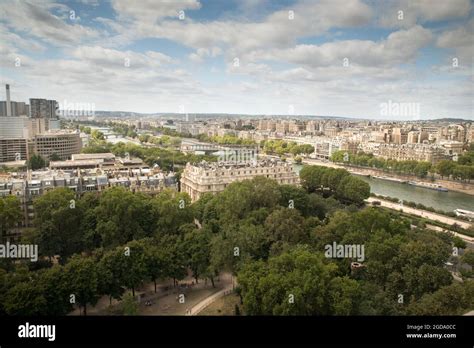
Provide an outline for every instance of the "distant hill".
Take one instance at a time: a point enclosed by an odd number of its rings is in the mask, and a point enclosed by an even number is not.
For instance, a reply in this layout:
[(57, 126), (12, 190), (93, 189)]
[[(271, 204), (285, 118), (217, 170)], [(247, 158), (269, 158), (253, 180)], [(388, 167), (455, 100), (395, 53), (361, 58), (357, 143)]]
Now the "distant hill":
[(442, 118), (438, 119), (428, 119), (425, 121), (443, 122), (461, 123), (462, 122), (474, 122), (473, 120), (464, 119), (460, 118)]
[[(411, 120), (394, 120), (366, 117), (329, 116), (323, 115), (279, 115), (245, 114), (213, 113), (190, 113), (188, 114), (200, 118), (209, 118), (224, 117), (231, 118), (235, 117), (246, 118), (269, 118), (288, 119), (286, 118), (313, 119), (343, 120), (358, 121), (368, 120), (375, 121), (399, 121), (410, 122)], [(143, 113), (123, 111), (95, 111), (95, 116), (100, 117), (135, 118), (144, 117), (161, 117), (165, 116), (174, 117), (185, 117), (186, 114), (180, 113)], [(452, 123), (474, 122), (471, 120), (460, 118), (429, 118), (423, 119), (413, 120), (411, 122), (429, 122)]]

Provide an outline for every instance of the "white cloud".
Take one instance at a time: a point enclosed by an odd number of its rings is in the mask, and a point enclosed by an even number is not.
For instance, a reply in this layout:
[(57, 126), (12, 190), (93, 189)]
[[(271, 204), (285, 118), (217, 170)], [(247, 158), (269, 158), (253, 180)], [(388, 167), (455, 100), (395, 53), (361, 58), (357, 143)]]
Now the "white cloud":
[(189, 54), (189, 59), (197, 63), (199, 63), (203, 61), (206, 57), (216, 57), (222, 54), (222, 50), (218, 47), (213, 47), (210, 49), (204, 48), (200, 48), (195, 51), (197, 52)]
[(2, 17), (6, 26), (16, 31), (59, 46), (72, 46), (84, 40), (96, 38), (100, 35), (96, 30), (78, 24), (72, 19), (69, 24), (49, 11), (53, 9), (58, 9), (64, 13), (69, 10), (67, 6), (47, 1), (33, 2), (7, 0), (0, 2), (0, 10), (3, 14)]
[[(203, 7), (198, 1), (133, 1), (111, 0), (117, 18), (93, 18), (95, 0), (80, 0), (92, 6), (82, 16), (99, 24), (104, 31), (68, 20), (69, 6), (45, 0), (41, 2), (1, 2), (0, 9), (8, 15), (0, 20), (0, 48), (1, 80), (11, 83), (15, 95), (26, 101), (29, 97), (42, 97), (96, 104), (96, 109), (123, 110), (142, 112), (178, 112), (181, 104), (191, 112), (219, 112), (284, 114), (292, 104), (296, 113), (359, 116), (378, 116), (379, 104), (387, 99), (420, 102), (423, 112), (438, 116), (472, 116), (472, 69), (469, 81), (465, 75), (449, 75), (450, 81), (443, 80), (448, 72), (442, 69), (419, 71), (415, 63), (421, 49), (435, 42), (438, 50), (458, 55), (462, 62), (472, 58), (472, 20), (465, 26), (444, 25), (430, 30), (421, 26), (422, 22), (434, 22), (466, 17), (471, 6), (467, 1), (447, 1), (435, 6), (423, 2), (369, 2), (360, 0), (338, 1), (302, 1), (273, 13), (251, 16), (252, 11), (267, 9), (268, 0), (249, 0), (239, 5), (244, 12), (204, 21), (193, 20), (192, 12)], [(177, 44), (192, 48), (192, 53), (167, 55), (159, 50), (135, 51), (125, 46), (145, 38), (167, 39)], [(386, 26), (400, 28), (381, 39), (337, 39), (353, 28), (360, 27), (377, 30), (380, 22)], [(393, 20), (393, 15), (400, 6), (405, 6), (403, 25)], [(48, 52), (51, 46), (60, 58), (32, 58)], [(319, 44), (300, 44), (300, 40), (317, 38), (323, 42)], [(15, 57), (21, 57), (21, 68), (13, 67)], [(180, 10), (187, 12), (184, 21), (177, 18)], [(343, 67), (343, 58), (349, 58), (349, 67)], [(289, 18), (289, 10), (294, 11), (294, 19)], [(225, 70), (220, 67), (222, 59), (226, 63)], [(201, 63), (198, 67), (188, 61)]]
[(386, 1), (375, 3), (379, 19), (379, 24), (386, 27), (402, 27), (407, 28), (417, 24), (422, 24), (428, 22), (442, 21), (457, 18), (464, 18), (468, 17), (472, 6), (470, 0), (451, 0), (447, 1), (441, 0), (397, 0), (393, 1)]
[(343, 67), (345, 62), (350, 66), (355, 65), (369, 67), (389, 67), (404, 63), (410, 62), (414, 60), (419, 49), (429, 44), (432, 39), (432, 35), (430, 31), (420, 26), (416, 26), (407, 30), (402, 30), (392, 33), (384, 40), (377, 42), (366, 40), (348, 40), (331, 42), (320, 45), (297, 45), (291, 48), (284, 49), (262, 50), (252, 52), (244, 57), (251, 61), (264, 60), (272, 60), (288, 62), (311, 68), (334, 66)]
[(159, 52), (152, 51), (148, 51), (144, 54), (131, 51), (121, 51), (95, 46), (81, 46), (71, 52), (72, 56), (93, 66), (98, 66), (106, 69), (112, 67), (124, 67), (134, 69), (150, 69), (172, 62), (172, 58)]
[(471, 74), (472, 74), (474, 47), (474, 19), (471, 19), (466, 25), (450, 30), (443, 31), (436, 40), (437, 47), (453, 49), (454, 53), (450, 58), (457, 58), (458, 62), (461, 67), (466, 67), (471, 70)]
[(165, 1), (147, 0), (134, 1), (124, 0), (112, 0), (111, 5), (118, 14), (121, 19), (135, 20), (151, 24), (155, 23), (158, 19), (166, 17), (179, 17), (179, 11), (190, 10), (198, 10), (202, 5), (196, 0), (163, 0)]
[[(165, 14), (175, 13), (177, 9), (186, 6), (196, 8), (198, 4), (192, 1), (183, 3), (178, 1), (174, 6), (164, 3), (172, 7), (160, 11), (154, 11), (158, 3), (154, 1), (140, 2), (140, 6), (125, 7), (124, 2), (119, 2), (119, 7), (115, 6), (121, 18), (129, 19), (121, 24), (112, 24), (114, 30), (124, 37), (136, 39), (149, 37), (164, 38), (179, 42), (192, 48), (211, 48), (217, 46), (223, 46), (231, 50), (233, 55), (243, 54), (251, 50), (266, 47), (285, 47), (294, 43), (298, 37), (310, 36), (322, 34), (332, 27), (355, 27), (367, 24), (372, 16), (372, 9), (360, 0), (323, 0), (319, 2), (309, 1), (302, 1), (288, 9), (275, 12), (268, 16), (262, 22), (213, 21), (202, 23), (189, 20), (169, 20), (163, 19)], [(293, 11), (295, 16), (291, 21), (288, 10)]]

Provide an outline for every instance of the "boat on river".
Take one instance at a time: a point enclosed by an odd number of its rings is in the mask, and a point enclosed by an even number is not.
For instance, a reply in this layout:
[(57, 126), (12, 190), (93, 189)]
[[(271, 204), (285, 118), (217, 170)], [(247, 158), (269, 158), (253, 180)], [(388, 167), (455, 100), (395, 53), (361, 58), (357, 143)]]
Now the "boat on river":
[(472, 221), (474, 220), (474, 211), (467, 210), (463, 209), (455, 209), (454, 212), (457, 216), (460, 216), (468, 218), (471, 222)]
[(424, 188), (430, 189), (442, 192), (448, 192), (448, 189), (438, 184), (432, 183), (421, 182), (415, 181), (409, 181), (408, 184), (411, 185)]
[(400, 183), (402, 183), (404, 184), (408, 182), (405, 180), (391, 177), (383, 176), (372, 176), (372, 178), (377, 179), (389, 181)]

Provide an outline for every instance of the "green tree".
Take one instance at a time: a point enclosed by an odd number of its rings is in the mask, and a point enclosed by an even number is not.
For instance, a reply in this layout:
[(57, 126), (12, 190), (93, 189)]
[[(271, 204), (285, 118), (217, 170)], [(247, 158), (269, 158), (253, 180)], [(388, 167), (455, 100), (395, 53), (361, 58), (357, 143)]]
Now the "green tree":
[(301, 183), (304, 189), (311, 193), (321, 189), (323, 186), (323, 176), (329, 169), (325, 167), (319, 166), (305, 166), (300, 170), (300, 175)]
[(147, 277), (154, 282), (154, 288), (155, 294), (157, 291), (157, 280), (165, 277), (166, 263), (171, 261), (166, 259), (166, 255), (161, 248), (157, 245), (156, 245), (149, 242), (144, 245), (145, 259), (145, 265)]
[(279, 204), (283, 207), (292, 207), (298, 210), (304, 216), (310, 216), (313, 212), (310, 206), (309, 197), (305, 190), (299, 187), (292, 185), (280, 185), (278, 188), (280, 192), (281, 198)]
[(14, 196), (10, 195), (5, 197), (0, 198), (0, 242), (4, 240), (9, 231), (16, 226), (21, 223), (23, 217), (20, 200)]
[(453, 172), (454, 167), (455, 169), (456, 164), (453, 162), (449, 160), (443, 160), (439, 162), (436, 165), (435, 169), (438, 174), (443, 178), (444, 177), (449, 177)]
[(269, 259), (268, 264), (258, 261), (246, 264), (238, 274), (238, 279), (242, 292), (245, 312), (251, 315), (326, 315), (331, 314), (329, 302), (329, 292), (331, 280), (334, 276), (337, 268), (334, 264), (325, 264), (322, 254), (315, 254), (300, 248)]
[(343, 169), (329, 169), (323, 174), (321, 179), (322, 183), (323, 186), (329, 188), (333, 191), (337, 191), (338, 188), (341, 181), (346, 178), (350, 176), (350, 174), (347, 170)]
[(133, 193), (121, 187), (116, 187), (107, 190), (101, 195), (98, 206), (94, 209), (97, 225), (96, 230), (100, 237), (104, 247), (113, 247), (124, 244), (134, 239), (138, 239), (151, 236), (154, 230), (154, 218), (152, 211), (149, 197), (140, 193)]
[(123, 309), (123, 313), (124, 315), (133, 316), (138, 314), (139, 307), (138, 303), (136, 299), (133, 294), (127, 293), (129, 294), (125, 295), (122, 303)]
[(462, 315), (468, 312), (474, 308), (474, 298), (472, 295), (474, 292), (474, 280), (467, 280), (462, 283), (454, 283), (448, 286), (442, 288), (433, 293), (427, 293), (419, 300), (410, 304), (409, 309), (409, 313), (413, 315), (430, 315), (434, 316), (449, 315)]
[(304, 219), (297, 209), (281, 208), (271, 213), (267, 218), (265, 222), (265, 230), (269, 238), (273, 241), (280, 241), (292, 244), (308, 242), (308, 237), (307, 231), (304, 230)]
[(338, 196), (345, 200), (358, 204), (362, 204), (364, 200), (370, 196), (370, 188), (369, 184), (362, 180), (358, 178), (351, 176), (345, 176), (340, 182), (338, 186), (337, 191)]
[(147, 279), (146, 258), (145, 249), (143, 243), (140, 241), (133, 241), (128, 243), (125, 247), (117, 247), (118, 251), (122, 249), (120, 256), (120, 263), (119, 263), (121, 271), (120, 278), (126, 288), (132, 290), (132, 295), (135, 296), (135, 290), (143, 281)]
[(186, 193), (181, 193), (171, 190), (164, 190), (151, 201), (153, 215), (156, 220), (155, 235), (172, 234), (178, 233), (180, 226), (188, 223), (192, 223), (194, 214), (190, 198)]
[(61, 158), (58, 154), (54, 153), (53, 154), (49, 156), (49, 160), (52, 161), (57, 161), (61, 160)]
[(235, 182), (229, 185), (225, 191), (216, 196), (215, 207), (215, 211), (220, 220), (228, 223), (232, 223), (243, 218), (250, 213), (261, 208), (272, 208), (278, 205), (281, 200), (281, 195), (278, 183), (274, 180), (260, 176), (257, 176), (251, 180), (247, 180), (240, 182)]
[(99, 274), (98, 291), (101, 294), (108, 295), (110, 306), (112, 303), (112, 299), (120, 300), (125, 290), (122, 285), (124, 284), (123, 277), (122, 257), (124, 251), (121, 247), (107, 252), (100, 256), (97, 265), (97, 273)]
[(80, 223), (82, 215), (82, 211), (76, 204), (76, 198), (74, 192), (66, 188), (57, 188), (48, 192), (37, 198), (34, 202), (35, 215), (34, 224), (36, 231), (36, 240), (43, 255), (49, 256), (60, 255), (63, 262), (74, 253), (82, 251), (82, 231), (80, 228)]
[(72, 295), (74, 295), (76, 303), (83, 309), (83, 314), (87, 316), (87, 304), (95, 305), (99, 298), (98, 283), (99, 285), (99, 277), (95, 260), (93, 258), (74, 255), (65, 266), (65, 276), (66, 280), (69, 285)]
[[(183, 245), (183, 249), (185, 253), (186, 260), (188, 260), (187, 266), (190, 268), (197, 283), (199, 282), (199, 277), (202, 275), (207, 275), (210, 264), (210, 241), (211, 237), (209, 232), (194, 228), (184, 236)], [(210, 278), (214, 287), (214, 281), (211, 273)]]
[(70, 301), (70, 296), (72, 292), (71, 287), (69, 283), (63, 266), (55, 265), (48, 269), (43, 269), (37, 272), (38, 274), (37, 286), (41, 289), (47, 304), (47, 306), (42, 314), (54, 316), (65, 315), (72, 310), (72, 305)]
[(28, 161), (28, 168), (32, 170), (35, 170), (43, 168), (46, 166), (46, 162), (43, 157), (39, 156), (41, 155), (33, 154)]
[(335, 277), (330, 282), (328, 292), (329, 312), (333, 315), (356, 315), (360, 314), (360, 305), (363, 295), (361, 287), (357, 281), (346, 276), (344, 277)]
[(24, 316), (34, 316), (43, 315), (47, 310), (47, 303), (42, 289), (33, 281), (26, 281), (18, 283), (8, 290), (5, 296), (3, 305), (6, 313), (9, 315)]
[(91, 135), (94, 140), (99, 140), (97, 141), (105, 140), (105, 137), (103, 133), (95, 129), (93, 131), (92, 129)]
[(462, 255), (461, 260), (462, 262), (467, 264), (473, 268), (474, 268), (474, 251), (470, 250), (468, 250)]

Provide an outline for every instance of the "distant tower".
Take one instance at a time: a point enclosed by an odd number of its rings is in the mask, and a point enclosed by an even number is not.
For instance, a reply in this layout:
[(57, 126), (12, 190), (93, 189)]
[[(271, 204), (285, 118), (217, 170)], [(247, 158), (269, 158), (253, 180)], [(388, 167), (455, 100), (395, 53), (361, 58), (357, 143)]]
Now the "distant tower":
[(7, 117), (10, 116), (12, 116), (11, 111), (10, 91), (10, 87), (9, 84), (6, 84), (6, 113)]

